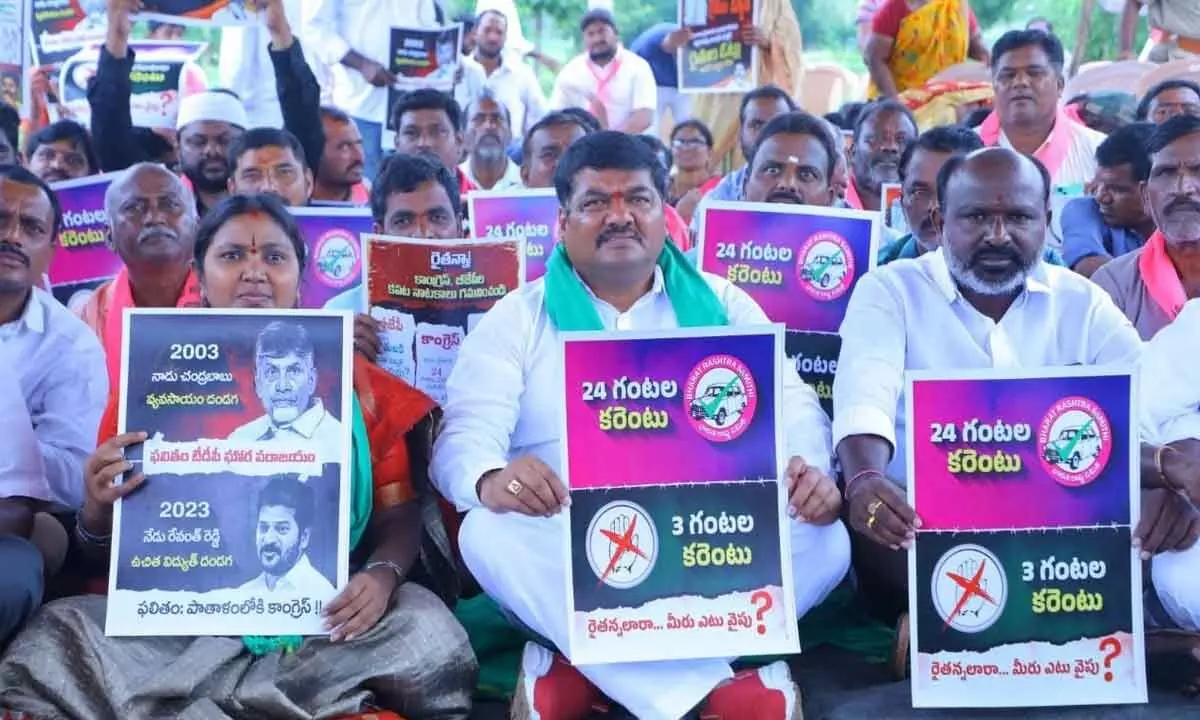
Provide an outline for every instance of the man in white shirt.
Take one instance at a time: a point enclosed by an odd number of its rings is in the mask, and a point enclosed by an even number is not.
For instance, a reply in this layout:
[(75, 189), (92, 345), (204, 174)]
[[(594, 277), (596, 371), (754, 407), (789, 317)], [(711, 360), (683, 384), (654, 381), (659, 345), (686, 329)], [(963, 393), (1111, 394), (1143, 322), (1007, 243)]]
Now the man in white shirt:
[(340, 422), (324, 408), (322, 400), (315, 396), (317, 381), (313, 344), (304, 325), (277, 321), (269, 324), (260, 332), (256, 342), (255, 377), (256, 392), (265, 410), (264, 415), (234, 430), (229, 440), (254, 441), (276, 445), (283, 449), (301, 449), (315, 451), (320, 462), (338, 462), (345, 439)]
[(588, 11), (581, 20), (580, 27), (586, 52), (574, 58), (563, 67), (556, 81), (550, 102), (550, 108), (580, 107), (588, 110), (598, 117), (605, 128), (622, 132), (656, 134), (655, 119), (657, 104), (657, 89), (655, 79), (647, 62), (621, 45), (618, 32), (612, 14), (603, 8)]
[[(680, 316), (673, 298), (703, 298), (723, 312), (716, 324), (751, 325), (767, 323), (766, 315), (746, 293), (723, 279), (697, 272), (667, 238), (663, 211), (667, 172), (647, 143), (624, 133), (602, 131), (577, 140), (562, 158), (556, 174), (561, 242), (549, 260), (547, 276), (502, 298), (466, 338), (448, 382), (443, 429), (435, 446), (432, 475), (440, 491), (467, 514), (458, 539), (466, 563), (487, 594), (561, 651), (568, 639), (563, 555), (565, 487), (559, 478), (562, 375), (560, 333), (580, 328), (560, 327), (577, 308), (559, 289), (568, 283), (589, 298), (596, 330), (648, 330), (680, 327)], [(575, 667), (539, 644), (528, 644), (524, 654), (512, 717), (563, 720), (585, 716), (589, 706), (607, 696), (637, 717), (649, 720), (680, 718), (702, 704), (704, 716), (727, 720), (792, 718), (798, 698), (784, 662), (734, 677), (727, 661), (707, 659)], [(844, 578), (849, 553), (846, 532), (837, 518), (838, 500), (826, 473), (829, 458), (828, 421), (813, 391), (792, 372), (784, 372), (782, 404), (790, 462), (786, 474), (798, 612), (803, 616)]]
[(938, 175), (935, 220), (942, 246), (913, 260), (898, 260), (864, 276), (856, 287), (841, 328), (842, 346), (834, 388), (834, 441), (844, 474), (857, 573), (864, 597), (870, 597), (881, 614), (896, 616), (907, 608), (907, 562), (903, 549), (911, 546), (917, 519), (905, 500), (904, 375), (909, 369), (1036, 368), (1047, 366), (1133, 364), (1140, 354), (1140, 340), (1129, 322), (1101, 289), (1071, 271), (1041, 262), (1049, 212), (1050, 178), (1042, 165), (1007, 148), (988, 148), (950, 158)]
[(506, 51), (508, 20), (504, 14), (497, 10), (485, 10), (479, 14), (476, 26), (477, 42), (473, 57), (486, 73), (486, 85), (508, 110), (511, 116), (511, 127), (514, 133), (524, 134), (546, 113), (546, 99), (532, 69), (512, 53)]
[(0, 452), (0, 563), (6, 578), (0, 585), (0, 647), (4, 646), (43, 600), (43, 556), (29, 540), (34, 535), (34, 513), (44, 502), (78, 508), (83, 502), (83, 465), (93, 449), (108, 390), (103, 350), (85, 325), (36, 285), (46, 273), (61, 223), (61, 210), (50, 186), (23, 167), (0, 166), (0, 437), (4, 438)]
[(261, 574), (244, 584), (238, 589), (254, 591), (296, 593), (322, 599), (331, 599), (337, 594), (333, 584), (312, 565), (308, 557), (315, 507), (312, 488), (302, 481), (285, 476), (277, 476), (270, 479), (260, 492), (258, 499), (258, 517), (255, 529), (256, 556), (262, 568)]
[(473, 185), (482, 190), (504, 190), (522, 187), (520, 167), (508, 158), (507, 149), (512, 138), (510, 113), (505, 105), (501, 104), (491, 90), (485, 90), (482, 96), (467, 106), (467, 124), (465, 136), (468, 158), (458, 168)]
[(1064, 49), (1056, 37), (1037, 30), (1013, 30), (1002, 36), (993, 47), (991, 55), (992, 80), (996, 91), (995, 110), (977, 129), (986, 145), (1010, 148), (1038, 159), (1049, 170), (1054, 186), (1077, 186), (1091, 181), (1096, 171), (1095, 152), (1105, 136), (1068, 117), (1059, 106), (1064, 86)]
[(312, 0), (303, 5), (303, 35), (316, 58), (331, 68), (334, 105), (350, 113), (358, 125), (362, 136), (366, 155), (366, 177), (374, 177), (381, 156), (384, 124), (388, 114), (386, 89), (397, 82), (387, 65), (390, 49), (390, 27), (436, 27), (438, 23), (434, 0), (356, 0), (352, 3), (341, 0)]

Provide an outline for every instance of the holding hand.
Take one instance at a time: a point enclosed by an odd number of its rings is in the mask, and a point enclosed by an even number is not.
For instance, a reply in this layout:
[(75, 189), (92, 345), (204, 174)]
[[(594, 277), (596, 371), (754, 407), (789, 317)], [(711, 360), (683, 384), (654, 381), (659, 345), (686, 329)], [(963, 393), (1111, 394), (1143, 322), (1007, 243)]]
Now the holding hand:
[(857, 476), (846, 489), (846, 499), (849, 505), (849, 521), (855, 530), (876, 542), (896, 550), (901, 548), (911, 549), (916, 530), (922, 525), (896, 485), (879, 472), (869, 472)]
[(763, 50), (769, 50), (771, 46), (771, 42), (769, 34), (763, 30), (754, 26), (746, 26), (743, 30), (743, 40), (748, 44), (758, 47)]
[(525, 515), (550, 517), (558, 512), (569, 503), (569, 496), (563, 483), (545, 463), (533, 456), (523, 456), (512, 461), (503, 469), (485, 474), (478, 483), (478, 493), (482, 504), (496, 512), (517, 512)]
[(387, 567), (377, 567), (370, 570), (354, 574), (347, 585), (336, 598), (324, 608), (323, 615), (327, 618), (323, 627), (331, 631), (330, 642), (351, 641), (370, 630), (386, 612), (398, 580), (395, 571)]
[(376, 363), (382, 348), (381, 341), (379, 337), (379, 326), (377, 321), (369, 315), (358, 312), (355, 317), (354, 326), (354, 342), (355, 350), (361, 354), (372, 363)]
[(84, 464), (85, 497), (81, 520), (85, 521), (86, 529), (94, 535), (109, 535), (112, 528), (112, 508), (117, 501), (133, 492), (144, 483), (143, 473), (136, 473), (120, 483), (116, 483), (117, 476), (133, 469), (133, 464), (125, 460), (124, 449), (128, 446), (144, 442), (148, 436), (143, 432), (129, 432), (111, 438), (97, 448)]
[(395, 75), (389, 71), (382, 65), (372, 60), (364, 59), (358, 68), (361, 75), (372, 85), (378, 87), (389, 87), (393, 86), (397, 83), (397, 79)]
[(796, 456), (790, 460), (785, 473), (788, 485), (789, 504), (788, 511), (790, 516), (815, 525), (828, 525), (836, 520), (841, 508), (841, 496), (835, 483), (821, 470), (807, 465), (803, 458)]

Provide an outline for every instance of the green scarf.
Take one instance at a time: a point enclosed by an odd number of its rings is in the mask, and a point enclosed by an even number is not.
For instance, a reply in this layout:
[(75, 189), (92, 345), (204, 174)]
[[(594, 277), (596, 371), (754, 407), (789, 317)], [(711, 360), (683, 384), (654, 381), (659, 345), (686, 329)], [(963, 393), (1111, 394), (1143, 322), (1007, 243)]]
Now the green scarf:
[[(663, 274), (665, 288), (680, 327), (700, 327), (729, 325), (727, 315), (720, 300), (703, 277), (672, 242), (667, 240), (658, 260), (658, 266)], [(547, 312), (559, 331), (602, 331), (604, 327), (587, 291), (572, 266), (562, 243), (558, 243), (547, 263), (547, 270), (544, 277)]]
[[(373, 504), (373, 481), (370, 448), (367, 431), (357, 394), (352, 393), (352, 431), (350, 521), (350, 549), (354, 549), (362, 538), (371, 515)], [(302, 636), (242, 636), (243, 644), (250, 653), (260, 656), (280, 651), (286, 654), (298, 650), (303, 642)]]

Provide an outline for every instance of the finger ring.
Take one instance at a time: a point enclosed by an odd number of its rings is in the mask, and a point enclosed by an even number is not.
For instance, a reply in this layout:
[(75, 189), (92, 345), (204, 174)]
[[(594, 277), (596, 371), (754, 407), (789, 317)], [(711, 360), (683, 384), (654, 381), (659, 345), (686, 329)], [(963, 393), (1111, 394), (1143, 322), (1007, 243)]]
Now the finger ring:
[(868, 514), (872, 520), (874, 519), (878, 510), (884, 502), (882, 500), (877, 498), (868, 505), (867, 510)]
[(518, 480), (514, 479), (507, 484), (507, 489), (514, 497), (520, 494), (524, 487), (522, 483)]
[(868, 529), (873, 529), (875, 524), (877, 520), (877, 516), (873, 514), (870, 514), (867, 520), (867, 525)]

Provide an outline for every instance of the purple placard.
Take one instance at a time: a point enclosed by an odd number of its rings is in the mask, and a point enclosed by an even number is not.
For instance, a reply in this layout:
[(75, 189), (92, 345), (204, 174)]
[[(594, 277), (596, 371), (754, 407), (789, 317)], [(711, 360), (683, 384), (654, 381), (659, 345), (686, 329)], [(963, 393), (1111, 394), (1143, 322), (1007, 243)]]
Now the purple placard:
[(361, 234), (373, 232), (373, 221), (369, 208), (349, 207), (296, 207), (291, 210), (299, 225), (308, 247), (308, 263), (301, 280), (300, 307), (316, 309), (325, 308), (361, 312), (365, 310), (365, 297), (362, 290), (363, 255)]
[(108, 225), (104, 204), (105, 193), (116, 173), (110, 173), (54, 183), (51, 185), (61, 204), (63, 219), (48, 273), (50, 289), (60, 300), (67, 301), (58, 290), (64, 288), (93, 287), (116, 275), (123, 266), (122, 260), (107, 243)]
[(524, 238), (526, 242), (525, 282), (531, 282), (545, 274), (546, 262), (558, 239), (557, 223), (559, 204), (553, 189), (528, 189), (515, 191), (473, 192), (468, 195), (472, 239), (509, 239)]

